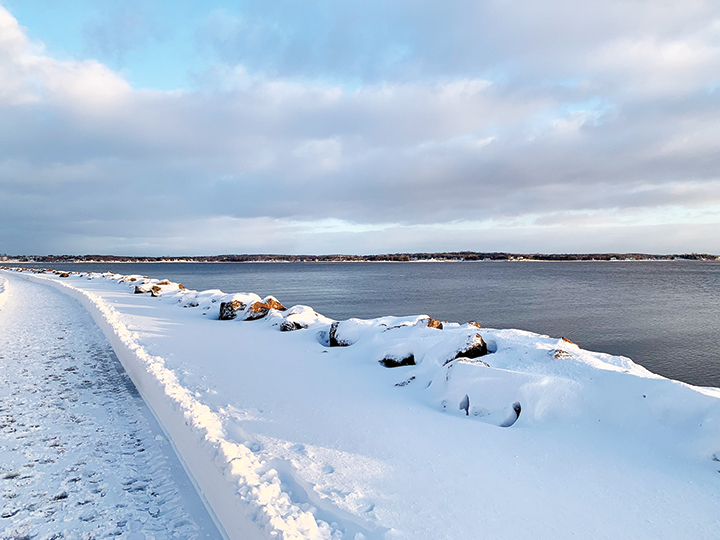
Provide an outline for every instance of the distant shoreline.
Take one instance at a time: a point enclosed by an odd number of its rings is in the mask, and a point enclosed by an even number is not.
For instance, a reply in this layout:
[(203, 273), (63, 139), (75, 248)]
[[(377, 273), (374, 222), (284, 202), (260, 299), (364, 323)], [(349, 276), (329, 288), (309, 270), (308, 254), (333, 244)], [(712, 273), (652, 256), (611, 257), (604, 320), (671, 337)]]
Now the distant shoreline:
[(720, 261), (720, 255), (689, 253), (681, 254), (606, 253), (572, 254), (528, 254), (497, 252), (442, 252), (440, 253), (402, 253), (371, 255), (346, 255), (342, 254), (318, 255), (251, 254), (173, 257), (137, 257), (110, 255), (94, 255), (0, 256), (0, 262), (11, 264), (97, 263), (102, 264), (173, 263), (291, 263), (396, 262), (500, 262), (600, 262), (688, 260), (699, 261)]

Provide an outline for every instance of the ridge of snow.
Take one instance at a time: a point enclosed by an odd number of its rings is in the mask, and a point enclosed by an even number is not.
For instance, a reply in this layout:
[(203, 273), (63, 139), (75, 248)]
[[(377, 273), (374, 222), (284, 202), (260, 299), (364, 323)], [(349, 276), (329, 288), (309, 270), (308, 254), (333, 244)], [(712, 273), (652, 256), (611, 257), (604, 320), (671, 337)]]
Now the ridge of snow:
[(4, 305), (7, 299), (8, 293), (8, 281), (4, 277), (0, 276), (0, 309)]

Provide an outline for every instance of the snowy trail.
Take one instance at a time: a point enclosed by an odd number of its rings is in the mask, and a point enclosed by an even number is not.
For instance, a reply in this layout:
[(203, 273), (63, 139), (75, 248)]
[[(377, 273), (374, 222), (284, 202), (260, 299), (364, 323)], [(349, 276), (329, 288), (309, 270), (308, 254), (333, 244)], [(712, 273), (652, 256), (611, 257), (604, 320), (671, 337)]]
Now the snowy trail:
[(14, 279), (0, 309), (0, 489), (2, 493), (0, 539), (73, 539), (117, 536), (130, 539), (221, 538), (156, 422), (88, 313), (75, 301), (49, 287)]

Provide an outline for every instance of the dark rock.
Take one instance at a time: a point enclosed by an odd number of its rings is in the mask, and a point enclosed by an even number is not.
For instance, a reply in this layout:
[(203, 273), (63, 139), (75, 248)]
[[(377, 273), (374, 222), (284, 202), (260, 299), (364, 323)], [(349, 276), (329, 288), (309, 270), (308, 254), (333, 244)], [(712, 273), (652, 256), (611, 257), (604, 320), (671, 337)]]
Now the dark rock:
[(59, 277), (64, 278), (66, 278), (70, 276), (70, 274), (68, 273), (61, 273), (60, 272)]
[(405, 357), (399, 358), (391, 356), (387, 356), (378, 362), (387, 368), (392, 368), (406, 366), (411, 366), (416, 365), (414, 356), (415, 355), (411, 354)]
[(446, 360), (444, 364), (448, 364), (450, 362), (459, 358), (467, 358), (472, 359), (484, 356), (488, 354), (488, 350), (487, 345), (480, 334), (476, 334), (469, 344), (461, 349), (452, 357)]
[(402, 387), (406, 386), (412, 382), (414, 379), (415, 381), (415, 376), (411, 376), (411, 377), (405, 380), (395, 384), (396, 387)]
[(142, 294), (146, 293), (151, 292), (151, 285), (136, 285), (134, 291), (135, 294)]
[(160, 297), (161, 295), (161, 288), (157, 285), (153, 285), (150, 292), (152, 297)]
[(256, 320), (265, 317), (272, 308), (281, 311), (286, 311), (286, 308), (282, 304), (272, 297), (268, 297), (265, 301), (257, 301), (251, 304), (244, 320)]
[(351, 345), (352, 343), (351, 341), (342, 339), (339, 335), (339, 331), (340, 321), (332, 322), (330, 329), (328, 337), (329, 347), (343, 347)]
[(238, 311), (242, 311), (246, 308), (246, 304), (238, 300), (234, 300), (230, 302), (221, 302), (220, 305), (219, 320), (231, 320), (236, 318)]
[(298, 330), (308, 328), (306, 326), (294, 321), (285, 320), (280, 326), (280, 331), (286, 332)]
[(575, 345), (575, 343), (570, 340), (569, 339), (565, 337), (561, 337), (560, 341), (566, 343)]

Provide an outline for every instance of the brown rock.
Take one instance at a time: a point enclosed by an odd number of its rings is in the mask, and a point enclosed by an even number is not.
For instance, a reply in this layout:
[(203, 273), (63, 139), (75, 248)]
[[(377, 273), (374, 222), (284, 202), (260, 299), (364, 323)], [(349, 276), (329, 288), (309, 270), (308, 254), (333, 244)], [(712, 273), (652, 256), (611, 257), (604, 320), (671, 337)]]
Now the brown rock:
[(187, 288), (184, 285), (180, 284), (178, 284), (178, 288), (181, 290), (185, 290)]
[(170, 281), (168, 280), (164, 280), (156, 283), (158, 284), (156, 285), (170, 285)]
[(261, 302), (257, 301), (251, 304), (247, 314), (244, 320), (256, 320), (265, 317), (272, 308), (280, 311), (284, 311), (287, 309), (282, 304), (270, 296), (267, 301)]
[(477, 328), (482, 328), (480, 324), (476, 321), (472, 320), (474, 321), (469, 321), (468, 324), (470, 327)]
[(161, 295), (161, 288), (157, 285), (153, 285), (151, 289), (151, 296), (154, 297), (160, 297)]
[(231, 320), (236, 318), (238, 311), (242, 311), (246, 308), (246, 304), (238, 300), (234, 300), (230, 302), (221, 302), (220, 309), (219, 320)]
[(428, 328), (433, 328), (441, 330), (443, 329), (443, 323), (439, 321), (432, 318), (428, 318), (426, 319), (422, 319), (416, 324), (425, 326)]
[(66, 278), (70, 276), (70, 274), (68, 273), (61, 273), (60, 272), (59, 277), (64, 278)]
[(565, 337), (561, 337), (560, 341), (563, 342), (575, 345), (575, 343), (570, 340), (569, 339)]
[(134, 293), (137, 294), (142, 294), (146, 293), (151, 292), (151, 286), (149, 285), (136, 285), (134, 289)]

